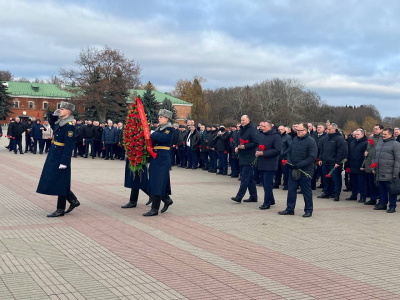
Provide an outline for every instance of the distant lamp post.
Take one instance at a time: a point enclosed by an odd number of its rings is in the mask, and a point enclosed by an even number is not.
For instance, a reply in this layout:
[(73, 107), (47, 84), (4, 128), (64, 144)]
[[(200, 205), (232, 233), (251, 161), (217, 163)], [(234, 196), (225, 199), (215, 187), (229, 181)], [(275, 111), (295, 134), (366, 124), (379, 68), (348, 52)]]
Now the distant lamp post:
[(26, 115), (26, 111), (23, 111), (23, 115)]

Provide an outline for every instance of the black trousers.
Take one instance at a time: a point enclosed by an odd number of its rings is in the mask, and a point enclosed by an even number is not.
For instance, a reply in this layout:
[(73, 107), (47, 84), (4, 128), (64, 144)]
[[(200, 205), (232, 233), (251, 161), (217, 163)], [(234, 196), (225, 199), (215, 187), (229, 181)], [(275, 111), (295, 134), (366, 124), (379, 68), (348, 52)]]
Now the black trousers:
[(66, 206), (66, 205), (67, 200), (70, 204), (71, 200), (76, 199), (76, 197), (72, 191), (70, 190), (69, 189), (67, 196), (58, 196), (57, 207), (57, 209), (65, 210)]

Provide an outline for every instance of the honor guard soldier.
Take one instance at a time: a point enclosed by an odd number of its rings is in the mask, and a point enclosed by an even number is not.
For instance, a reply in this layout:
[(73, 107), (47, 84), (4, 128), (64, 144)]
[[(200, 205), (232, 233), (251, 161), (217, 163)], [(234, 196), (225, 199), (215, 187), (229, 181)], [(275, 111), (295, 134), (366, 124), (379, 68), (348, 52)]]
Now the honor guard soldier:
[[(44, 165), (38, 186), (37, 193), (49, 195), (54, 195), (58, 196), (57, 206), (57, 210), (51, 214), (46, 217), (59, 217), (70, 212), (81, 204), (71, 190), (71, 158), (75, 140), (75, 128), (73, 124), (73, 118), (72, 113), (75, 109), (75, 105), (67, 102), (61, 102), (60, 109), (57, 109), (50, 117), (50, 124), (54, 131), (54, 135), (50, 150)], [(70, 202), (70, 207), (65, 212), (66, 205), (66, 201)]]
[(161, 200), (164, 202), (164, 206), (160, 213), (164, 213), (173, 202), (168, 195), (171, 195), (170, 176), (169, 172), (171, 163), (170, 154), (170, 150), (173, 140), (174, 132), (170, 121), (172, 117), (172, 112), (162, 108), (159, 112), (159, 125), (151, 135), (152, 145), (154, 150), (157, 154), (156, 158), (151, 158), (149, 168), (149, 186), (150, 196), (152, 200), (152, 205), (151, 210), (144, 214), (144, 216), (154, 216), (158, 215), (158, 211), (160, 206)]

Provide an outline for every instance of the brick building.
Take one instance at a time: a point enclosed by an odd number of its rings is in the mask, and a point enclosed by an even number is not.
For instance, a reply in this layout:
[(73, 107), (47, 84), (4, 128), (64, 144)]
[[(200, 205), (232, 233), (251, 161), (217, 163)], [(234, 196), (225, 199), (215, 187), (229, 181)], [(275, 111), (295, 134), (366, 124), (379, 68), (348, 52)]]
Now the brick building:
[[(9, 115), (13, 118), (20, 117), (22, 121), (35, 117), (46, 121), (48, 111), (55, 111), (60, 105), (62, 101), (69, 101), (71, 98), (71, 94), (60, 86), (53, 84), (30, 83), (9, 81), (4, 83), (7, 86), (14, 105), (11, 109), (14, 112)], [(191, 115), (191, 111), (193, 104), (157, 91), (153, 91), (157, 102), (161, 104), (165, 98), (170, 99), (177, 112), (177, 123), (183, 123), (186, 118)], [(131, 95), (136, 95), (143, 96), (146, 90), (130, 90)], [(84, 116), (84, 107), (77, 104), (81, 116)], [(9, 118), (0, 120), (0, 125), (3, 125), (9, 121)], [(127, 103), (131, 102), (128, 98)]]

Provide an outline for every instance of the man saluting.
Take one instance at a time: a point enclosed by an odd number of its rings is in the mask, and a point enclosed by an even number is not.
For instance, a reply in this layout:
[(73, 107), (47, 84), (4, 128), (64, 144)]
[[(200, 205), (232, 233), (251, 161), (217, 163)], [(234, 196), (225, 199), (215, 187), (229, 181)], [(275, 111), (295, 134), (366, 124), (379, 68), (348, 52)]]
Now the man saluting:
[[(70, 189), (71, 183), (71, 161), (72, 151), (74, 147), (75, 136), (75, 128), (73, 124), (73, 118), (72, 113), (75, 109), (75, 105), (67, 102), (61, 102), (60, 109), (57, 109), (50, 117), (50, 124), (54, 131), (54, 135), (51, 147), (43, 168), (40, 180), (38, 185), (37, 192), (38, 193), (49, 195), (58, 195), (57, 210), (51, 214), (47, 215), (47, 217), (59, 217), (70, 212), (76, 207), (80, 206), (80, 203)], [(70, 202), (70, 207), (65, 212), (66, 205), (66, 201)]]

